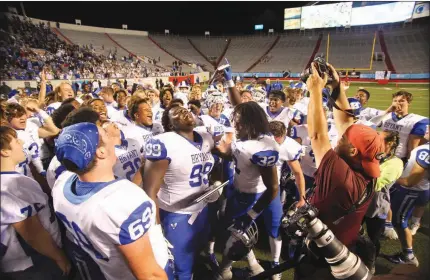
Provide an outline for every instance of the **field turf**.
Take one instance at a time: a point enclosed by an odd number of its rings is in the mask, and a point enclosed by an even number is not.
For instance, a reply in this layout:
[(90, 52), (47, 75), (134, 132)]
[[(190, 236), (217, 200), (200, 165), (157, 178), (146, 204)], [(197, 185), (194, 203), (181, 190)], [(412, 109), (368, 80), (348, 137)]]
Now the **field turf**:
[[(348, 97), (352, 97), (360, 87), (367, 89), (371, 94), (368, 106), (379, 109), (384, 110), (391, 104), (392, 93), (401, 90), (410, 91), (413, 95), (413, 100), (410, 106), (410, 113), (413, 113), (428, 117), (429, 115), (429, 84), (400, 84), (390, 83), (386, 85), (379, 85), (375, 83), (364, 83), (352, 82), (347, 92)], [(429, 276), (429, 262), (430, 258), (429, 245), (430, 229), (429, 225), (430, 219), (430, 207), (427, 203), (425, 214), (421, 222), (421, 227), (414, 237), (413, 246), (414, 252), (420, 263), (420, 269)], [(270, 248), (268, 238), (261, 226), (259, 241), (254, 251), (259, 261), (265, 265), (271, 260)], [(383, 239), (381, 242), (381, 253), (388, 254), (393, 254), (401, 250), (400, 242), (397, 240), (389, 240)], [(378, 258), (376, 265), (376, 274), (387, 274), (395, 265), (382, 258)], [(293, 279), (293, 271), (290, 270), (283, 273), (282, 279)], [(247, 263), (245, 261), (235, 262), (234, 267), (246, 267)], [(217, 256), (219, 262), (221, 259), (221, 254), (218, 249)], [(285, 82), (284, 87), (289, 83)]]

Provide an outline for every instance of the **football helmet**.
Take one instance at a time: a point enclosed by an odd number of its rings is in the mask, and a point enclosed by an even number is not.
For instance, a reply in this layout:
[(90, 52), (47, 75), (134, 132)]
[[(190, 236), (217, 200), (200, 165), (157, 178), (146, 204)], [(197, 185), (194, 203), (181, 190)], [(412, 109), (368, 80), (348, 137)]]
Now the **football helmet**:
[(231, 261), (238, 261), (245, 257), (251, 250), (255, 246), (258, 241), (258, 228), (255, 222), (256, 221), (252, 221), (250, 226), (247, 230), (243, 232), (232, 227), (229, 228), (230, 234), (229, 238), (227, 240), (224, 251), (224, 255), (228, 257)]

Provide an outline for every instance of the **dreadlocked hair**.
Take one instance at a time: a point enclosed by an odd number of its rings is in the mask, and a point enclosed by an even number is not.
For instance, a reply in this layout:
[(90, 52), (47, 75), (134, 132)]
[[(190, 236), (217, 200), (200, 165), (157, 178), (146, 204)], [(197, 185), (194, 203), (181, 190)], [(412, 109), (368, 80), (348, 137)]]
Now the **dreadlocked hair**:
[(174, 103), (170, 105), (164, 110), (161, 121), (164, 131), (167, 132), (173, 131), (173, 128), (171, 122), (170, 124), (169, 114), (170, 110), (177, 107), (181, 107), (181, 105), (177, 103)]
[(248, 140), (255, 139), (262, 135), (271, 133), (268, 121), (264, 111), (258, 103), (254, 102), (247, 102), (237, 105), (234, 109), (232, 116), (233, 120), (238, 119), (235, 117), (239, 116), (238, 120), (239, 120), (240, 125), (246, 132)]
[(390, 152), (391, 156), (394, 156), (395, 154), (395, 150), (396, 150), (398, 146), (400, 141), (400, 137), (399, 132), (395, 131), (389, 131), (387, 130), (383, 132), (385, 132), (388, 134), (384, 137), (384, 141), (387, 143), (392, 143), (391, 149)]

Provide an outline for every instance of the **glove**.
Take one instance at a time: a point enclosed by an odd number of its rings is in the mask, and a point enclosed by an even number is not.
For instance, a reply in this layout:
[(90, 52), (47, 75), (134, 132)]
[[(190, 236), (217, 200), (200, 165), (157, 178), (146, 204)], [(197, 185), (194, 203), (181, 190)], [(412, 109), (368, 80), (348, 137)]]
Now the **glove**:
[(232, 71), (231, 66), (228, 67), (223, 70), (224, 71), (224, 75), (225, 79), (227, 82), (232, 81)]
[(247, 213), (235, 219), (233, 226), (233, 230), (234, 229), (241, 232), (245, 232), (251, 225), (254, 219)]

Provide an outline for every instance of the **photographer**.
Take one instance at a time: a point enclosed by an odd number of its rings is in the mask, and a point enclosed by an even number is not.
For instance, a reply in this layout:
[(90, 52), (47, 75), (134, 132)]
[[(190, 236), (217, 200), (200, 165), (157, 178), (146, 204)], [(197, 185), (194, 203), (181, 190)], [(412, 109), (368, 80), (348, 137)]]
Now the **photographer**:
[[(311, 66), (311, 74), (307, 80), (307, 86), (310, 93), (310, 101), (308, 109), (308, 133), (311, 138), (311, 145), (314, 153), (317, 170), (315, 174), (315, 189), (310, 202), (320, 210), (319, 217), (333, 232), (337, 238), (349, 248), (352, 249), (357, 241), (360, 225), (373, 193), (373, 182), (380, 174), (379, 163), (378, 159), (382, 150), (382, 140), (375, 130), (363, 125), (353, 124), (353, 116), (347, 113), (350, 108), (344, 89), (335, 70), (331, 65), (327, 64), (332, 81), (327, 87), (331, 88), (333, 92), (332, 96), (338, 108), (334, 108), (334, 119), (336, 127), (341, 137), (334, 151), (331, 147), (328, 135), (328, 127), (322, 102), (322, 92), (328, 81), (328, 74), (319, 72), (319, 65), (314, 62)], [(299, 278), (303, 278), (302, 270), (298, 269)]]

